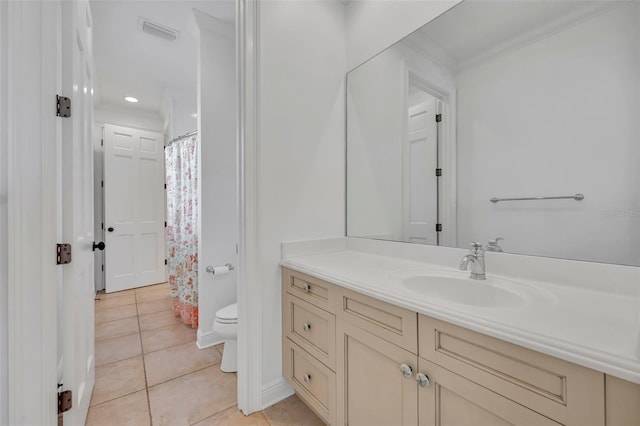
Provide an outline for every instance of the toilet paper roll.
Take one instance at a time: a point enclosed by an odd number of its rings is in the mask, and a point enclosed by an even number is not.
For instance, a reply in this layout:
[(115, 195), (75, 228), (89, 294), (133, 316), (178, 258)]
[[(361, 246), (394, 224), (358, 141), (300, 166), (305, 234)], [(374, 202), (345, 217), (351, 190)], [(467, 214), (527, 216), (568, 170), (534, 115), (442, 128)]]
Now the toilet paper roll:
[(217, 275), (221, 275), (228, 274), (230, 270), (229, 271), (229, 267), (225, 266), (221, 266), (217, 267), (214, 267), (213, 270), (213, 274), (217, 276)]

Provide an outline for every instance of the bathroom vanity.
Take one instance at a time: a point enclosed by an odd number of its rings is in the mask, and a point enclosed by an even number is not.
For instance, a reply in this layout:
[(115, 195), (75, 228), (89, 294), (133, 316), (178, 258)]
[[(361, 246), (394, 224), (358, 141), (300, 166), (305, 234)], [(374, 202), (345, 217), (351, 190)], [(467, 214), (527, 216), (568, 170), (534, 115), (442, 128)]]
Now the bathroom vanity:
[[(283, 293), (283, 374), (301, 398), (328, 424), (345, 425), (556, 425), (640, 425), (640, 360), (631, 353), (616, 354), (609, 351), (632, 350), (636, 321), (621, 325), (614, 316), (597, 331), (589, 320), (590, 311), (601, 309), (604, 316), (617, 306), (629, 319), (638, 312), (632, 296), (628, 306), (621, 303), (625, 296), (607, 299), (606, 292), (541, 284), (493, 276), (489, 265), (488, 275), (499, 281), (483, 284), (469, 279), (469, 274), (447, 267), (396, 257), (403, 244), (346, 239), (347, 249), (318, 252), (317, 247), (306, 254), (284, 253), (282, 273)], [(421, 291), (414, 288), (415, 277), (432, 277), (452, 288), (466, 281), (480, 288), (481, 292), (441, 293), (437, 286), (424, 281)], [(371, 248), (381, 244), (394, 256), (348, 248), (349, 244), (363, 244)], [(600, 301), (599, 305), (583, 305), (586, 296)], [(629, 340), (627, 350), (624, 342), (613, 341), (626, 335)], [(435, 249), (415, 246), (414, 251)], [(499, 295), (485, 299), (481, 293)], [(558, 321), (558, 309), (565, 321)]]
[[(302, 399), (329, 424), (346, 425), (640, 425), (640, 220), (640, 153), (638, 135), (640, 56), (640, 2), (518, 2), (464, 1), (346, 74), (346, 238), (283, 244), (283, 373)], [(604, 99), (607, 108), (593, 108)], [(456, 267), (472, 267), (471, 274)]]

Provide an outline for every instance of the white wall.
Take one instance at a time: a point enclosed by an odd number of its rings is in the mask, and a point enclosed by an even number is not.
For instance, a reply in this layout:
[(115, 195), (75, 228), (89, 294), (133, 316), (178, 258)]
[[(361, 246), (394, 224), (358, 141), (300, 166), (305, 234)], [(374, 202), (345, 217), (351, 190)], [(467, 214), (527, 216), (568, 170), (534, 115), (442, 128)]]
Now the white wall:
[(200, 38), (198, 74), (198, 129), (200, 138), (198, 171), (199, 187), (198, 217), (199, 221), (199, 263), (198, 267), (199, 283), (199, 315), (198, 346), (202, 348), (222, 341), (212, 330), (216, 311), (237, 300), (237, 272), (215, 277), (205, 271), (206, 266), (222, 266), (229, 262), (237, 266), (236, 245), (238, 241), (236, 131), (236, 101), (235, 36), (233, 24), (214, 18), (202, 13), (194, 12), (200, 31)]
[(162, 114), (164, 122), (163, 126), (165, 135), (168, 141), (180, 136), (197, 130), (197, 118), (190, 115), (197, 112), (197, 94), (195, 93), (192, 95), (174, 90), (166, 90), (163, 97)]
[(141, 111), (131, 107), (125, 106), (115, 106), (107, 104), (100, 104), (95, 107), (94, 114), (94, 122), (101, 124), (112, 124), (144, 130), (159, 132), (163, 132), (164, 122), (160, 114), (146, 111)]
[[(350, 124), (347, 130), (347, 151), (349, 166), (347, 172), (347, 189), (349, 200), (347, 220), (347, 231), (350, 236), (358, 236), (397, 240), (403, 240), (403, 149), (406, 136), (408, 76), (409, 71), (447, 98), (446, 102), (455, 110), (455, 80), (449, 70), (425, 57), (408, 44), (399, 43), (381, 53), (362, 66), (351, 71), (348, 76), (347, 117)], [(455, 138), (455, 132), (450, 132), (448, 144)], [(440, 191), (443, 197), (452, 191)], [(450, 121), (454, 122), (455, 114), (451, 114)]]
[(262, 328), (263, 356), (263, 385), (267, 386), (282, 377), (281, 364), (281, 302), (280, 243), (284, 241), (344, 235), (345, 159), (344, 149), (345, 113), (344, 83), (346, 68), (346, 23), (344, 6), (338, 2), (312, 1), (299, 2), (283, 1), (261, 2), (260, 15), (260, 77), (259, 189), (259, 247), (262, 278), (263, 322)]
[(191, 114), (197, 112), (197, 98), (195, 95), (192, 99), (183, 97), (177, 97), (173, 99), (172, 118), (172, 133), (169, 138), (171, 139), (197, 130), (197, 118), (189, 116)]
[(0, 2), (0, 425), (8, 425), (8, 331), (7, 327), (8, 319), (7, 293), (8, 289), (8, 239), (7, 230), (8, 226), (7, 213), (7, 165), (7, 145), (8, 141), (7, 124), (7, 35), (7, 2)]
[(347, 171), (347, 191), (349, 198), (347, 221), (347, 235), (385, 239), (402, 240), (403, 166), (403, 137), (407, 115), (405, 106), (407, 70), (403, 53), (397, 46), (375, 57), (363, 67), (353, 70), (348, 77), (347, 106), (347, 118), (350, 124), (347, 129), (347, 156), (349, 163)]
[[(463, 71), (458, 76), (458, 246), (462, 247), (469, 241), (486, 241), (497, 236), (505, 237), (502, 247), (509, 252), (638, 265), (637, 224), (640, 207), (638, 179), (638, 78), (639, 72), (638, 3), (632, 2), (624, 6), (500, 55)], [(493, 204), (488, 201), (491, 197), (537, 196), (574, 194), (579, 192), (585, 195), (585, 201), (508, 202)], [(606, 216), (609, 210), (635, 211), (636, 215)]]
[(352, 0), (346, 5), (347, 15), (348, 69), (352, 69), (390, 46), (460, 2), (460, 0), (408, 0), (404, 1), (396, 0)]

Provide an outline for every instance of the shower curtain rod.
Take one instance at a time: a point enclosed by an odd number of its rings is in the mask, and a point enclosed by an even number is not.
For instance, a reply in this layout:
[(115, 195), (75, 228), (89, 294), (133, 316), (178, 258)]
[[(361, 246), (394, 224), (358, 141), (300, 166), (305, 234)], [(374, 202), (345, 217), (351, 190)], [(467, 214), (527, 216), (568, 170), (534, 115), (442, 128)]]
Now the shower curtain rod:
[(194, 131), (177, 137), (168, 142), (167, 146), (177, 141), (193, 136), (198, 134), (198, 131)]

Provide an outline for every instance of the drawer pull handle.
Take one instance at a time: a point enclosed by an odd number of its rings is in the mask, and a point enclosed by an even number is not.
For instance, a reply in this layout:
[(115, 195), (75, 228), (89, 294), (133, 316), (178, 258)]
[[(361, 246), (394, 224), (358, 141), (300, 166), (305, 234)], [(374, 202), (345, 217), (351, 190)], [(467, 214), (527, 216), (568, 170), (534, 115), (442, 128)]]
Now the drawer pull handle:
[(309, 374), (305, 374), (303, 377), (304, 382), (306, 383), (310, 383), (311, 379), (311, 375)]
[(421, 387), (427, 387), (430, 385), (430, 381), (429, 377), (425, 374), (421, 373), (418, 373), (416, 376), (416, 380)]
[(310, 331), (311, 327), (311, 325), (307, 323), (304, 323), (303, 325), (303, 329), (306, 331)]
[(406, 364), (403, 364), (400, 366), (400, 370), (404, 378), (410, 378), (413, 374), (413, 369), (410, 365)]
[(309, 293), (311, 290), (311, 286), (309, 284), (305, 284), (303, 288), (303, 289), (305, 293)]

